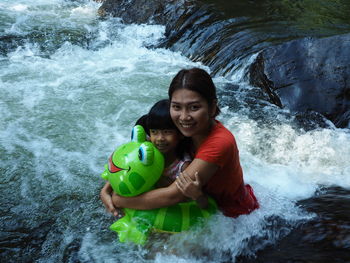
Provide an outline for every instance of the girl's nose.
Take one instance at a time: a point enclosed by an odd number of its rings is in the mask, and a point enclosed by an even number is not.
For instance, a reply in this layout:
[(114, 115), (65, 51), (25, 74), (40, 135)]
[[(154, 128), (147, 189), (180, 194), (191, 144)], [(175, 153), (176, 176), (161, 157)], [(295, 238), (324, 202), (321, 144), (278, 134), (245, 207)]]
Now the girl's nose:
[(157, 137), (157, 140), (160, 141), (164, 140), (164, 134), (161, 132), (160, 132)]

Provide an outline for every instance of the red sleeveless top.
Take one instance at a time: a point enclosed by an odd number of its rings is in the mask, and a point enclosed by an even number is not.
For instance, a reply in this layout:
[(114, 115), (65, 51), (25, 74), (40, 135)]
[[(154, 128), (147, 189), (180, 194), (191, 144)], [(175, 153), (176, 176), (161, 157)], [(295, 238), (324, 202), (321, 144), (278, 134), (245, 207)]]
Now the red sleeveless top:
[(239, 159), (239, 152), (233, 134), (218, 121), (216, 121), (216, 125), (212, 129), (210, 133), (198, 149), (194, 157), (210, 163), (216, 164), (219, 168), (203, 188), (205, 192), (216, 200), (219, 207), (226, 216), (232, 217), (236, 217), (242, 214), (247, 214), (259, 207), (258, 202), (250, 185), (244, 185), (243, 174)]

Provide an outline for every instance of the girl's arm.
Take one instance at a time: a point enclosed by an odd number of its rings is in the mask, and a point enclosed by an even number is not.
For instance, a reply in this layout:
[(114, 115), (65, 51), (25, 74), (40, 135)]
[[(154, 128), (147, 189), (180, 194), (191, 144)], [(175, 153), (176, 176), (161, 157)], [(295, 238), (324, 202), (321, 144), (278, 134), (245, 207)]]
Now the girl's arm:
[(180, 202), (184, 200), (185, 198), (177, 188), (174, 183), (167, 187), (159, 188), (152, 190), (140, 195), (132, 197), (126, 197), (120, 196), (114, 193), (113, 192), (112, 199), (114, 206), (122, 208), (130, 208), (140, 210), (147, 210), (159, 208), (168, 206), (173, 205)]
[[(182, 193), (177, 187), (175, 182), (170, 185), (170, 186), (162, 188), (155, 189), (135, 197), (124, 197), (113, 194), (112, 199), (113, 203), (115, 207), (128, 208), (136, 209), (141, 210), (146, 210), (159, 208), (172, 205), (184, 201), (186, 197)], [(200, 159), (194, 159), (190, 164), (185, 170), (186, 175), (195, 180), (195, 172), (199, 171), (198, 172), (198, 176), (204, 185), (215, 173), (219, 166), (204, 161)]]

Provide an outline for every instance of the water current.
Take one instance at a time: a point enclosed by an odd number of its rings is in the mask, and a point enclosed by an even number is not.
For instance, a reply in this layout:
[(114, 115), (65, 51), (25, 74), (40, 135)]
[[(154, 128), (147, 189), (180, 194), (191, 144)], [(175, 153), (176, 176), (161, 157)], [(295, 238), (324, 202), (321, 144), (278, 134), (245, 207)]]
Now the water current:
[[(165, 28), (158, 25), (126, 25), (114, 18), (102, 20), (97, 16), (98, 3), (90, 1), (38, 0), (1, 0), (0, 5), (0, 226), (0, 251), (3, 262), (230, 262), (234, 262), (238, 256), (254, 257), (258, 251), (278, 242), (299, 225), (314, 219), (317, 215), (302, 208), (297, 201), (311, 198), (322, 189), (335, 186), (350, 190), (350, 132), (346, 129), (337, 129), (332, 126), (307, 130), (297, 125), (295, 116), (251, 95), (257, 92), (244, 81), (244, 69), (225, 77), (217, 76), (214, 80), (218, 88), (222, 113), (219, 118), (235, 135), (238, 144), (246, 182), (252, 185), (262, 207), (250, 214), (231, 219), (218, 214), (211, 218), (203, 228), (171, 236), (154, 235), (146, 247), (120, 243), (108, 228), (115, 219), (107, 213), (99, 199), (99, 192), (104, 182), (100, 175), (108, 157), (115, 147), (129, 140), (131, 128), (137, 118), (147, 112), (153, 103), (167, 96), (167, 89), (171, 79), (179, 69), (197, 66), (210, 70), (200, 63), (194, 63), (180, 54), (159, 48), (149, 48), (163, 37)], [(229, 91), (225, 89), (227, 83), (240, 87)]]

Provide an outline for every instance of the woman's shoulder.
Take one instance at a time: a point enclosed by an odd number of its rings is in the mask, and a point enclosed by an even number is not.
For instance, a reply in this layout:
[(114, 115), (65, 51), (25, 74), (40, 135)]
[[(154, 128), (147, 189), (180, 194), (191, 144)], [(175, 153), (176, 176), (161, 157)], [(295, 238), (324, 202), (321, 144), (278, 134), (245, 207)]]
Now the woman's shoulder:
[(217, 140), (229, 142), (234, 142), (235, 140), (234, 136), (231, 131), (224, 126), (221, 122), (216, 120), (215, 122), (216, 124), (213, 129), (211, 133), (209, 134), (208, 139), (213, 140)]
[(216, 125), (215, 125), (210, 133), (197, 150), (195, 157), (196, 158), (203, 160), (207, 162), (215, 164), (221, 167), (223, 167), (228, 160), (231, 160), (231, 157), (235, 155), (238, 150), (236, 145), (235, 140), (231, 132), (220, 122), (216, 121)]

